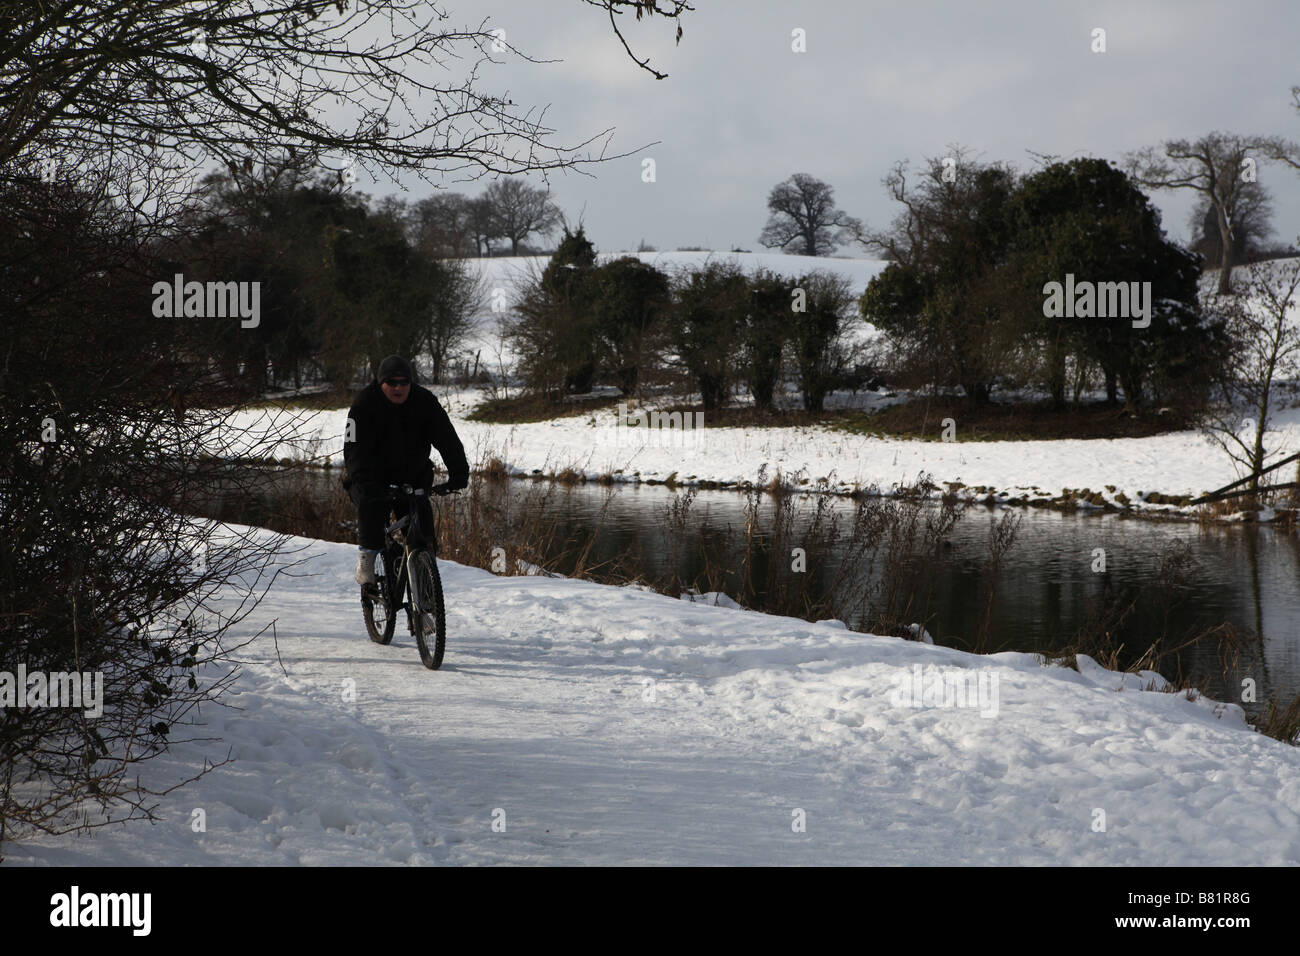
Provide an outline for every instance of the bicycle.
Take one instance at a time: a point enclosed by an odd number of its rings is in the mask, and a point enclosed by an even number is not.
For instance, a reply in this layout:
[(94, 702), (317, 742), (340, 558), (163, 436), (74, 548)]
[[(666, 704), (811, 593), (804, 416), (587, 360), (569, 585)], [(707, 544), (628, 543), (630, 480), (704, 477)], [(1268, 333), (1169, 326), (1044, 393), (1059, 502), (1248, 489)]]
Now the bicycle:
[[(397, 610), (407, 611), (408, 632), (414, 633), (424, 667), (437, 670), (443, 661), (446, 635), (444, 599), (436, 561), (436, 540), (422, 547), (416, 501), (427, 490), (406, 485), (388, 485), (390, 492), (401, 491), (408, 499), (408, 513), (387, 527), (385, 533), (385, 546), (376, 557), (376, 584), (363, 586), (361, 599), (367, 631), (372, 641), (385, 645), (390, 643), (394, 634)], [(415, 535), (408, 534), (409, 529), (415, 529)]]

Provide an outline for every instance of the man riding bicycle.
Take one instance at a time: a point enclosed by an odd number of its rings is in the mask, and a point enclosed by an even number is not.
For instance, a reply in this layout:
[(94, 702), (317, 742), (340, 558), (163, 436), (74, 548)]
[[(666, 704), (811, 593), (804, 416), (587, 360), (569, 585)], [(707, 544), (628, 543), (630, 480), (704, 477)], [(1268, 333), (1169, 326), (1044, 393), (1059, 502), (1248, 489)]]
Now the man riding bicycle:
[[(407, 495), (388, 486), (406, 485), (439, 494), (467, 488), (469, 469), (463, 446), (448, 416), (432, 392), (416, 383), (412, 364), (400, 356), (390, 355), (381, 362), (376, 379), (361, 391), (351, 407), (344, 451), (347, 475), (343, 483), (358, 511), (359, 554), (355, 580), (364, 588), (375, 584), (374, 560), (384, 545), (384, 531), (391, 508), (402, 514), (408, 510)], [(422, 538), (433, 540), (432, 510), (427, 495), (415, 496)], [(448, 480), (436, 486), (432, 484), (433, 466), (429, 456), (430, 446), (437, 449), (449, 472)]]

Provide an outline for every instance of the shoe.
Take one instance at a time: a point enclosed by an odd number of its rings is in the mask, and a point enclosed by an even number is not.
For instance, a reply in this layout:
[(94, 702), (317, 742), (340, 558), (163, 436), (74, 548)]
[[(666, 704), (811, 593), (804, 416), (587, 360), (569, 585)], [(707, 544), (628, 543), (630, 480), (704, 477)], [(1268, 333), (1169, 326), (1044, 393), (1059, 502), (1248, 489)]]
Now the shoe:
[(355, 580), (364, 587), (377, 584), (374, 570), (375, 558), (379, 552), (363, 549), (359, 551)]

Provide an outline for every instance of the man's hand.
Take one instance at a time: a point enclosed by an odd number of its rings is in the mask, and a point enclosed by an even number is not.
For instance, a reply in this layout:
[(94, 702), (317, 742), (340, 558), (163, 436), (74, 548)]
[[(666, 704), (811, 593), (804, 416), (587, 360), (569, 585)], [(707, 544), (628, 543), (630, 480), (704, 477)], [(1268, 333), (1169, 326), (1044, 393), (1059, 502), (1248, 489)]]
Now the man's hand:
[(464, 489), (468, 486), (469, 478), (468, 474), (452, 474), (447, 481), (431, 489), (436, 494), (441, 495), (445, 495), (451, 492), (459, 491)]

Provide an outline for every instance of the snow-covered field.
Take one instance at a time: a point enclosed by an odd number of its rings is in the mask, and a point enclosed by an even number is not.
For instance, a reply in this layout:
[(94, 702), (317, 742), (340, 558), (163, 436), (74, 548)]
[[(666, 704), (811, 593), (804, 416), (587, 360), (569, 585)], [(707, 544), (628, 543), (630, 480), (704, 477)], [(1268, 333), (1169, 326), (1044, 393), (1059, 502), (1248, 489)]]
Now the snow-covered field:
[[(1143, 501), (1146, 495), (1193, 496), (1224, 486), (1242, 476), (1225, 453), (1195, 430), (1137, 439), (1012, 442), (962, 442), (959, 421), (954, 442), (902, 440), (858, 436), (818, 426), (790, 428), (718, 428), (703, 420), (704, 431), (681, 432), (621, 427), (616, 408), (597, 409), (589, 415), (511, 426), (470, 423), (463, 417), (485, 398), (479, 389), (437, 388), (475, 465), (497, 457), (516, 475), (557, 473), (571, 468), (591, 480), (609, 476), (616, 481), (674, 480), (679, 484), (752, 482), (764, 465), (768, 479), (778, 475), (811, 488), (845, 492), (875, 486), (885, 489), (914, 483), (923, 472), (938, 482), (993, 489), (999, 498), (1050, 498), (1086, 489), (1121, 507), (1168, 512), (1191, 510)], [(669, 252), (635, 254), (667, 271), (699, 266), (710, 259), (733, 259), (748, 273), (763, 268), (794, 277), (819, 268), (843, 274), (857, 293), (887, 264), (877, 259), (815, 258), (769, 253)], [(309, 454), (340, 467), (347, 409), (299, 414), (292, 426), (308, 444), (259, 447), (257, 454), (296, 458)], [(519, 285), (547, 263), (544, 256), (466, 260), (479, 273), (486, 293), (506, 311), (514, 303)], [(1300, 449), (1300, 406), (1285, 408), (1289, 400), (1283, 395), (1267, 437), (1271, 461)], [(488, 309), (478, 315), (473, 349), (482, 349), (480, 360), (491, 371), (499, 369), (501, 343), (495, 332), (502, 313)], [(242, 413), (231, 417), (231, 426), (269, 429), (272, 440), (291, 431), (289, 416), (266, 419), (258, 413)], [(879, 407), (900, 400), (873, 392), (829, 395), (826, 407)], [(246, 438), (232, 437), (226, 452), (236, 454), (250, 446)], [(876, 333), (864, 323), (860, 333), (868, 338)]]
[[(820, 426), (783, 428), (721, 427), (682, 432), (620, 427), (616, 408), (597, 409), (589, 415), (516, 425), (492, 425), (463, 419), (482, 397), (477, 390), (438, 390), (474, 463), (497, 457), (518, 474), (559, 472), (570, 467), (592, 480), (608, 474), (618, 481), (674, 478), (679, 483), (754, 481), (761, 466), (767, 465), (767, 475), (807, 481), (807, 487), (846, 492), (875, 485), (884, 488), (913, 483), (922, 471), (937, 481), (995, 488), (1004, 497), (1053, 497), (1068, 489), (1089, 489), (1112, 501), (1123, 494), (1133, 506), (1172, 512), (1173, 505), (1145, 505), (1140, 498), (1145, 494), (1196, 495), (1223, 486), (1239, 477), (1228, 456), (1198, 432), (1188, 431), (1137, 439), (1012, 442), (937, 442), (859, 436)], [(341, 467), (347, 409), (297, 414), (295, 427), (316, 443), (312, 450)], [(1300, 408), (1279, 411), (1269, 435), (1276, 448), (1300, 449)], [(270, 450), (275, 457), (301, 457), (304, 447), (285, 444)], [(243, 413), (230, 418), (236, 429), (257, 422), (259, 413)], [(234, 437), (227, 451), (238, 452), (243, 445)], [(285, 434), (287, 415), (275, 427)]]
[(366, 640), (352, 575), (354, 547), (301, 541), (313, 556), (291, 577), (282, 575), (243, 632), (276, 618), (279, 650), (265, 637), (251, 646), (228, 708), (205, 708), (195, 735), (221, 740), (181, 745), (146, 769), (145, 781), (162, 787), (231, 752), (235, 760), (163, 799), (157, 825), (111, 826), (84, 837), (32, 837), (5, 846), (8, 865), (411, 864), (983, 864), (1300, 865), (1300, 750), (1250, 731), (1238, 707), (1140, 689), (1146, 679), (1085, 666), (1083, 675), (1010, 652), (983, 658), (936, 646), (574, 580), (508, 577), (440, 561), (449, 604), (447, 661), (437, 673), (425, 670), (404, 627), (387, 648)]

